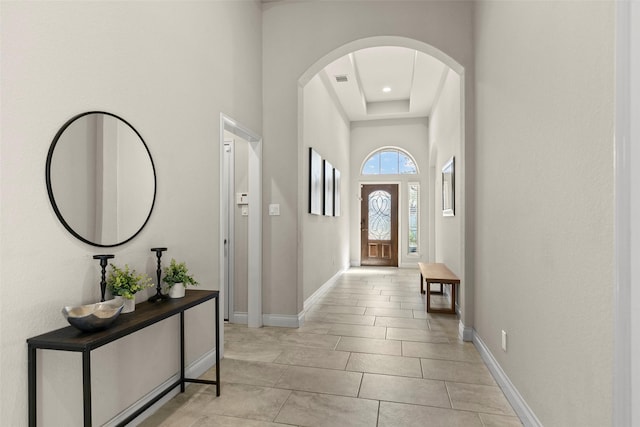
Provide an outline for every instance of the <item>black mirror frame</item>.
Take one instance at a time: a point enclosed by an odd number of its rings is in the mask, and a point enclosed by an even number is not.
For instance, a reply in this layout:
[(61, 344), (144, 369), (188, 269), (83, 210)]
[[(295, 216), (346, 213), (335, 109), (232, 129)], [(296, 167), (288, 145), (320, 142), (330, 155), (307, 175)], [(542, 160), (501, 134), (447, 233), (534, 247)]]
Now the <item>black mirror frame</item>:
[[(130, 241), (138, 235), (144, 228), (148, 222), (154, 209), (157, 191), (157, 179), (154, 161), (152, 156), (146, 143), (138, 131), (126, 120), (114, 114), (102, 111), (88, 111), (74, 116), (67, 121), (56, 133), (49, 149), (46, 161), (45, 174), (46, 185), (49, 199), (57, 217), (64, 227), (75, 237), (81, 241), (90, 245), (98, 247), (113, 247), (122, 245)], [(149, 209), (149, 213), (140, 228), (131, 236), (123, 241), (112, 244), (102, 244), (90, 241), (77, 233), (63, 217), (55, 200), (51, 180), (51, 164), (55, 148), (61, 136), (68, 127), (76, 120), (89, 114), (102, 114), (110, 116), (122, 121), (133, 130), (140, 139), (149, 157), (152, 169), (154, 182), (154, 189), (152, 202)]]

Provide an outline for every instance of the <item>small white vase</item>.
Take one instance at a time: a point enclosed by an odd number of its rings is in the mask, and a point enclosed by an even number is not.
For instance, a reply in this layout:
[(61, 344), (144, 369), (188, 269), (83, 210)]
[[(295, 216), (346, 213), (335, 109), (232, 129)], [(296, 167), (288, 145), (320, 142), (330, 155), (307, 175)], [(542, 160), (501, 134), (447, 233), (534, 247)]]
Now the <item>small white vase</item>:
[(133, 299), (129, 299), (125, 298), (122, 296), (115, 296), (115, 300), (120, 302), (124, 302), (124, 306), (121, 312), (122, 313), (126, 313), (133, 312), (135, 309), (135, 296)]
[(185, 296), (185, 288), (184, 284), (180, 282), (181, 283), (176, 283), (172, 286), (169, 289), (169, 297), (172, 298), (181, 298)]

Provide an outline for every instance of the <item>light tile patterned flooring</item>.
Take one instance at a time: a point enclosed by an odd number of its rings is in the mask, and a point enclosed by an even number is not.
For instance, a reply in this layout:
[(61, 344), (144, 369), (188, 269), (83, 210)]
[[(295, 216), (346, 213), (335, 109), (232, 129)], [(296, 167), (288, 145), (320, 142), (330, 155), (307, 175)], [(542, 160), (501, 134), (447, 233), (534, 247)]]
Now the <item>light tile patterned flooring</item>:
[[(251, 329), (241, 325), (225, 324), (225, 357), (221, 363), (222, 388), (220, 397), (215, 396), (215, 386), (189, 385), (185, 393), (175, 397), (144, 422), (143, 426), (187, 427), (238, 426), (259, 427), (292, 426), (370, 426), (374, 427), (451, 426), (522, 426), (473, 345), (458, 340), (458, 321), (454, 315), (434, 315), (425, 313), (423, 298), (419, 293), (419, 274), (417, 270), (389, 268), (353, 268), (341, 276), (333, 287), (325, 293), (307, 313), (304, 326), (298, 329), (269, 327)], [(432, 302), (446, 304), (443, 297), (434, 296)], [(213, 368), (202, 377), (213, 379), (215, 375)]]

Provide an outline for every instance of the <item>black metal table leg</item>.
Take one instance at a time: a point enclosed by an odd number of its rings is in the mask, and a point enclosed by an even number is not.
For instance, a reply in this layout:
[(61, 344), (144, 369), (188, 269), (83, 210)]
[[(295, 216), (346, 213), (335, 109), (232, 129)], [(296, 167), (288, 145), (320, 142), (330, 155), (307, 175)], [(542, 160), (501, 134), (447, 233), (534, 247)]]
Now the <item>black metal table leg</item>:
[(185, 392), (185, 363), (184, 328), (184, 311), (181, 311), (180, 314), (180, 382), (181, 392)]
[(36, 398), (36, 349), (33, 345), (28, 345), (28, 401), (29, 423), (29, 427), (36, 427), (36, 413), (37, 409)]
[[(28, 427), (37, 427), (37, 349), (70, 351), (82, 353), (83, 410), (83, 423), (85, 427), (92, 425), (91, 357), (90, 352), (95, 349), (175, 315), (180, 313), (180, 378), (175, 380), (125, 419), (118, 423), (118, 427), (124, 426), (155, 404), (179, 385), (184, 393), (186, 382), (192, 382), (212, 385), (217, 383), (216, 393), (220, 395), (219, 349), (220, 341), (219, 310), (218, 291), (204, 291), (188, 290), (184, 301), (175, 300), (168, 304), (155, 304), (152, 309), (150, 304), (142, 303), (139, 316), (137, 311), (129, 317), (128, 321), (114, 326), (109, 330), (95, 335), (95, 339), (79, 333), (76, 329), (70, 326), (27, 339), (28, 353)], [(202, 379), (190, 379), (185, 377), (185, 327), (184, 312), (188, 309), (215, 298), (215, 325), (216, 335), (215, 339), (216, 351), (216, 382)]]
[(91, 374), (90, 351), (85, 349), (82, 353), (83, 377), (83, 402), (84, 424), (85, 427), (90, 427), (92, 424), (92, 412), (91, 389)]
[(216, 395), (220, 396), (220, 343), (219, 312), (219, 298), (217, 297), (213, 299), (215, 299), (215, 343), (216, 349), (215, 353), (216, 371)]

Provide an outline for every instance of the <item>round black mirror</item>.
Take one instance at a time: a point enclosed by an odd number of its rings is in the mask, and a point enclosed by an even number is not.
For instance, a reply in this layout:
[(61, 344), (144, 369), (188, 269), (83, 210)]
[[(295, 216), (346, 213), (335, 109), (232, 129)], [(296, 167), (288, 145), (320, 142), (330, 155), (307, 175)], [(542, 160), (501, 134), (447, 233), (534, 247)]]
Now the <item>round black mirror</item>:
[(120, 245), (134, 238), (145, 226), (152, 212), (156, 193), (156, 179), (154, 163), (148, 148), (140, 134), (125, 120), (111, 113), (93, 111), (80, 114), (67, 121), (56, 134), (48, 152), (46, 167), (46, 183), (49, 197), (57, 217), (68, 231), (83, 242), (96, 246), (109, 247)]

